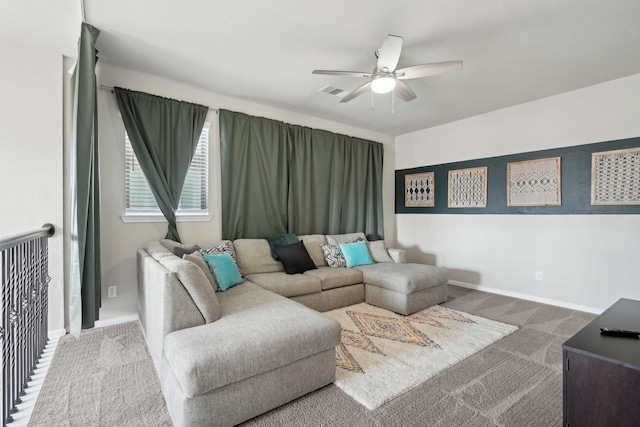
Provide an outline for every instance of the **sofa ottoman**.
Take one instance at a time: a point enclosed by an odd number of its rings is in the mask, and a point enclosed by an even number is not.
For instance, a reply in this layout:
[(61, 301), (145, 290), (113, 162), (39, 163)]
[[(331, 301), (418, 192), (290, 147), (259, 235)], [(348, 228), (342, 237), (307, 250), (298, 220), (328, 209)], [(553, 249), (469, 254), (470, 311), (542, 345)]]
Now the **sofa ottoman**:
[(368, 304), (387, 309), (400, 314), (408, 315), (446, 300), (448, 276), (447, 270), (443, 268), (434, 266), (410, 263), (401, 264), (391, 263), (377, 263), (357, 267), (363, 274), (363, 281), (365, 285), (365, 300)]

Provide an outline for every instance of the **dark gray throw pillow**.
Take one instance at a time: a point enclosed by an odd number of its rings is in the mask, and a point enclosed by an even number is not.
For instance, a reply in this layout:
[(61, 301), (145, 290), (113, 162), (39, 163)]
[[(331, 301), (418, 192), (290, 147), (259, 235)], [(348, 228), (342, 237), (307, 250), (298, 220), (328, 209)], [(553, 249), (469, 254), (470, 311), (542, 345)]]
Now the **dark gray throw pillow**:
[(292, 244), (277, 246), (273, 247), (283, 265), (286, 273), (291, 274), (303, 273), (309, 270), (316, 269), (315, 265), (304, 245), (302, 240)]
[(271, 249), (271, 253), (273, 258), (277, 260), (279, 259), (277, 252), (275, 251), (275, 247), (279, 246), (292, 244), (299, 241), (299, 240), (295, 234), (287, 233), (283, 234), (265, 237)]
[(193, 245), (195, 246), (187, 247), (182, 247), (176, 246), (173, 251), (175, 255), (181, 258), (185, 255), (187, 255), (195, 252), (201, 249), (198, 245)]

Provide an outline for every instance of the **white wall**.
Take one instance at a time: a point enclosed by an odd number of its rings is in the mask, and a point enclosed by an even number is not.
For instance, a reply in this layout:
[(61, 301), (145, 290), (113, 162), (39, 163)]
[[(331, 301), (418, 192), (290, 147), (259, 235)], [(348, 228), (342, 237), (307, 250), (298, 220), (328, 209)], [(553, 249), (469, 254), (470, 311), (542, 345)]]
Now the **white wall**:
[(62, 54), (12, 44), (0, 41), (0, 135), (0, 238), (40, 228), (44, 223), (53, 223), (57, 232), (49, 241), (49, 274), (52, 279), (49, 285), (49, 330), (60, 330), (64, 328), (63, 219), (63, 145), (62, 122)]
[[(167, 229), (166, 223), (123, 223), (120, 216), (124, 211), (124, 127), (113, 95), (108, 91), (100, 90), (98, 94), (100, 153), (101, 158), (102, 236), (103, 305), (100, 314), (100, 320), (106, 320), (137, 313), (136, 250), (150, 242), (164, 237)], [(109, 86), (119, 86), (129, 89), (249, 114), (359, 137), (385, 143), (383, 189), (386, 242), (392, 246), (395, 242), (395, 223), (393, 198), (394, 186), (393, 179), (395, 162), (393, 144), (393, 137), (356, 128), (213, 93), (191, 86), (118, 68), (98, 65), (98, 84)], [(220, 163), (218, 117), (214, 111), (210, 111), (206, 119), (213, 124), (210, 133), (210, 208), (213, 218), (210, 222), (178, 222), (178, 229), (183, 242), (212, 242), (221, 239), (221, 196), (219, 167)], [(105, 294), (109, 285), (118, 285), (118, 297), (109, 300)]]
[[(399, 246), (408, 248), (410, 259), (435, 263), (449, 268), (451, 279), (481, 288), (597, 311), (604, 309), (621, 297), (640, 299), (640, 215), (432, 215), (398, 214), (397, 219), (397, 238)], [(533, 102), (396, 137), (396, 169), (401, 169), (620, 139), (640, 136), (640, 74)], [(534, 281), (534, 271), (543, 271), (543, 281)]]

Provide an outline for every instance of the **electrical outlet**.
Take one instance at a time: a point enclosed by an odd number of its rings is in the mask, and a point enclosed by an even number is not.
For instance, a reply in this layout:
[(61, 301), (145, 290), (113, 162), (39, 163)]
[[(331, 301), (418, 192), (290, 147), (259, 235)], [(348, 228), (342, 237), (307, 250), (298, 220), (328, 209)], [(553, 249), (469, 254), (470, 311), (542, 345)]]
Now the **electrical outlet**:
[(542, 272), (540, 271), (536, 271), (535, 274), (535, 279), (536, 281), (540, 281), (544, 280), (542, 278)]
[(107, 297), (109, 298), (113, 298), (117, 297), (117, 286), (115, 285), (113, 285), (108, 287), (108, 293)]

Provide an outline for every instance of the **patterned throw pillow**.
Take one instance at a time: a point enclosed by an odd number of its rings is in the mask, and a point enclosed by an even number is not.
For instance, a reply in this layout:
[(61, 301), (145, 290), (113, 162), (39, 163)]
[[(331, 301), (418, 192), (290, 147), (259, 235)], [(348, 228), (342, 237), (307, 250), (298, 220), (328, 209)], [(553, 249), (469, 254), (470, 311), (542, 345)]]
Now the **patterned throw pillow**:
[(323, 245), (322, 248), (323, 254), (327, 263), (329, 267), (333, 268), (342, 267), (346, 267), (346, 262), (341, 251), (339, 247), (334, 245)]
[(229, 240), (225, 240), (221, 242), (221, 243), (214, 247), (206, 249), (200, 249), (200, 253), (203, 255), (208, 254), (216, 254), (225, 253), (229, 254), (235, 263), (236, 261), (235, 255), (232, 242)]

